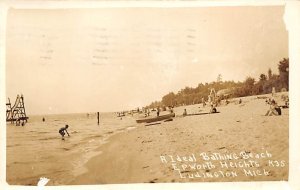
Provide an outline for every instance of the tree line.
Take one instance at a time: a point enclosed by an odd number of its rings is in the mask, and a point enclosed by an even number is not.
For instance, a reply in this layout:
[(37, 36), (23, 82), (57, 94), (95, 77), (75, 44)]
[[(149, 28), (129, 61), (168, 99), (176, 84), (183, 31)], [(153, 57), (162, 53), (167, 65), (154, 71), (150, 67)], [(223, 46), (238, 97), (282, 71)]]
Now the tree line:
[(284, 90), (289, 91), (289, 58), (283, 58), (278, 64), (278, 68), (279, 74), (274, 74), (270, 68), (268, 69), (267, 74), (263, 73), (259, 74), (259, 78), (256, 82), (255, 78), (248, 76), (243, 82), (227, 81), (222, 81), (222, 76), (219, 74), (216, 81), (208, 83), (199, 83), (197, 87), (194, 88), (190, 87), (186, 87), (178, 91), (177, 93), (171, 92), (163, 96), (161, 100), (159, 101), (152, 102), (148, 107), (152, 108), (166, 106), (175, 106), (197, 104), (202, 103), (202, 99), (206, 101), (211, 89), (215, 89), (216, 93), (220, 90), (226, 89), (227, 90), (225, 94), (224, 93), (220, 95), (220, 99), (229, 98), (242, 97), (247, 96), (264, 94), (271, 93), (273, 88), (274, 88), (278, 91)]

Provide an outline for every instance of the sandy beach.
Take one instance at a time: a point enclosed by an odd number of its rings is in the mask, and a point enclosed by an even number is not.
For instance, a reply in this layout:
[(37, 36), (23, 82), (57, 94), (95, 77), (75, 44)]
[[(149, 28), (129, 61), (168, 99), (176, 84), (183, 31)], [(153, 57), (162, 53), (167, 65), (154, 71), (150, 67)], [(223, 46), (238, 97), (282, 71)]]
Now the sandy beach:
[[(208, 112), (209, 108), (198, 105), (183, 106), (175, 108), (176, 117), (170, 122), (160, 122), (156, 125), (145, 126), (145, 124), (138, 124), (134, 122), (138, 116), (126, 116), (121, 119), (114, 116), (114, 120), (107, 119), (107, 126), (103, 125), (86, 124), (88, 133), (84, 132), (84, 128), (77, 126), (78, 120), (70, 122), (72, 128), (71, 137), (62, 143), (59, 136), (53, 134), (52, 145), (49, 150), (41, 149), (42, 144), (40, 140), (35, 141), (39, 147), (36, 153), (37, 147), (32, 147), (32, 143), (26, 144), (23, 139), (18, 139), (23, 151), (16, 153), (16, 149), (7, 148), (7, 180), (9, 184), (35, 185), (40, 177), (46, 177), (50, 179), (48, 185), (75, 184), (105, 184), (183, 182), (201, 182), (206, 181), (211, 182), (234, 181), (271, 181), (288, 180), (288, 175), (289, 129), (288, 125), (289, 117), (289, 109), (282, 109), (282, 116), (264, 116), (269, 107), (265, 102), (265, 98), (271, 95), (262, 95), (242, 98), (242, 103), (238, 105), (238, 99), (232, 100), (230, 104), (217, 107), (220, 113), (182, 117), (183, 109), (187, 109), (188, 113), (201, 113)], [(18, 141), (9, 133), (13, 132), (8, 128), (8, 146)], [(277, 103), (281, 106), (280, 94), (276, 94)], [(91, 120), (81, 119), (85, 122), (95, 121)]]
[[(287, 180), (288, 176), (288, 109), (283, 110), (283, 116), (273, 116), (269, 117), (263, 116), (267, 107), (264, 101), (255, 97), (243, 98), (244, 103), (236, 105), (234, 104), (219, 108), (221, 113), (217, 114), (177, 118), (172, 122), (164, 122), (158, 125), (150, 126), (144, 126), (142, 125), (135, 130), (126, 132), (113, 137), (109, 143), (100, 148), (104, 153), (95, 157), (88, 162), (86, 166), (89, 172), (74, 179), (73, 184), (96, 184), (119, 183), (149, 183), (172, 182), (231, 181), (262, 181)], [(186, 156), (193, 154), (197, 155), (202, 152), (211, 153), (238, 153), (243, 151), (248, 153), (259, 154), (265, 152), (272, 154), (270, 160), (284, 160), (286, 163), (284, 167), (271, 167), (266, 159), (251, 159), (258, 161), (260, 166), (256, 167), (250, 167), (260, 170), (267, 169), (270, 175), (252, 176), (247, 176), (243, 174), (242, 169), (232, 168), (222, 170), (226, 171), (239, 171), (238, 177), (222, 177), (221, 173), (219, 177), (211, 178), (190, 178), (184, 173), (193, 173), (193, 169), (183, 171), (181, 176), (174, 170), (169, 161), (167, 164), (162, 162), (160, 157), (161, 155)], [(221, 169), (216, 167), (215, 169), (202, 169), (203, 172), (215, 172)], [(196, 111), (198, 105), (186, 107), (187, 109)], [(183, 163), (176, 161), (177, 168)], [(216, 165), (220, 161), (211, 161)], [(178, 113), (182, 109), (177, 109)]]

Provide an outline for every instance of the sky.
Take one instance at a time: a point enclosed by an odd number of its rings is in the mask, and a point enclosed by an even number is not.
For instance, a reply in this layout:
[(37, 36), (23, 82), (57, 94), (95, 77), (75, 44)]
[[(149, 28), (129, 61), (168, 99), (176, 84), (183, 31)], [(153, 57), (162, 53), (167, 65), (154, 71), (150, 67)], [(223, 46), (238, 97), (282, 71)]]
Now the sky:
[(24, 95), (26, 110), (29, 114), (46, 114), (119, 111), (149, 105), (152, 101), (161, 100), (162, 96), (172, 91), (176, 93), (187, 86), (195, 87), (200, 83), (216, 81), (218, 74), (222, 75), (223, 80), (243, 81), (248, 75), (257, 79), (261, 73), (266, 73), (270, 67), (274, 73), (278, 73), (277, 64), (281, 59), (288, 56), (288, 36), (283, 19), (284, 7), (280, 6), (269, 7), (264, 6), (258, 7), (248, 7), (215, 7), (181, 8), (113, 8), (79, 9), (30, 10), (14, 9), (9, 10), (7, 21), (6, 54), (6, 93), (13, 103), (18, 93)]

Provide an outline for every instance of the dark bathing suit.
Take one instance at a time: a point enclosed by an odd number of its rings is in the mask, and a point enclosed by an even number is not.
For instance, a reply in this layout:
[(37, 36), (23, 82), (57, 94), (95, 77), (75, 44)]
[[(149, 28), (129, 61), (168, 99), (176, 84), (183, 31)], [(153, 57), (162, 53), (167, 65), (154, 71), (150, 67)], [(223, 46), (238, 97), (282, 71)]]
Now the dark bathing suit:
[(67, 129), (63, 127), (63, 128), (60, 129), (59, 132), (63, 137), (65, 134), (64, 130), (65, 130)]

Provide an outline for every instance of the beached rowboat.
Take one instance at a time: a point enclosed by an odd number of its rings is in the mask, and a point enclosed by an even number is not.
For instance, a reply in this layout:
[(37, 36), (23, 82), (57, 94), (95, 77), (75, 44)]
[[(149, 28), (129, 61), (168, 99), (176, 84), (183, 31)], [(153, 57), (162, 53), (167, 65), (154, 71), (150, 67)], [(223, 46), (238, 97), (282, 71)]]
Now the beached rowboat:
[(171, 114), (163, 115), (159, 116), (150, 118), (145, 118), (136, 120), (137, 123), (148, 123), (155, 122), (163, 120), (169, 119), (173, 117), (175, 117), (175, 113), (169, 113)]

